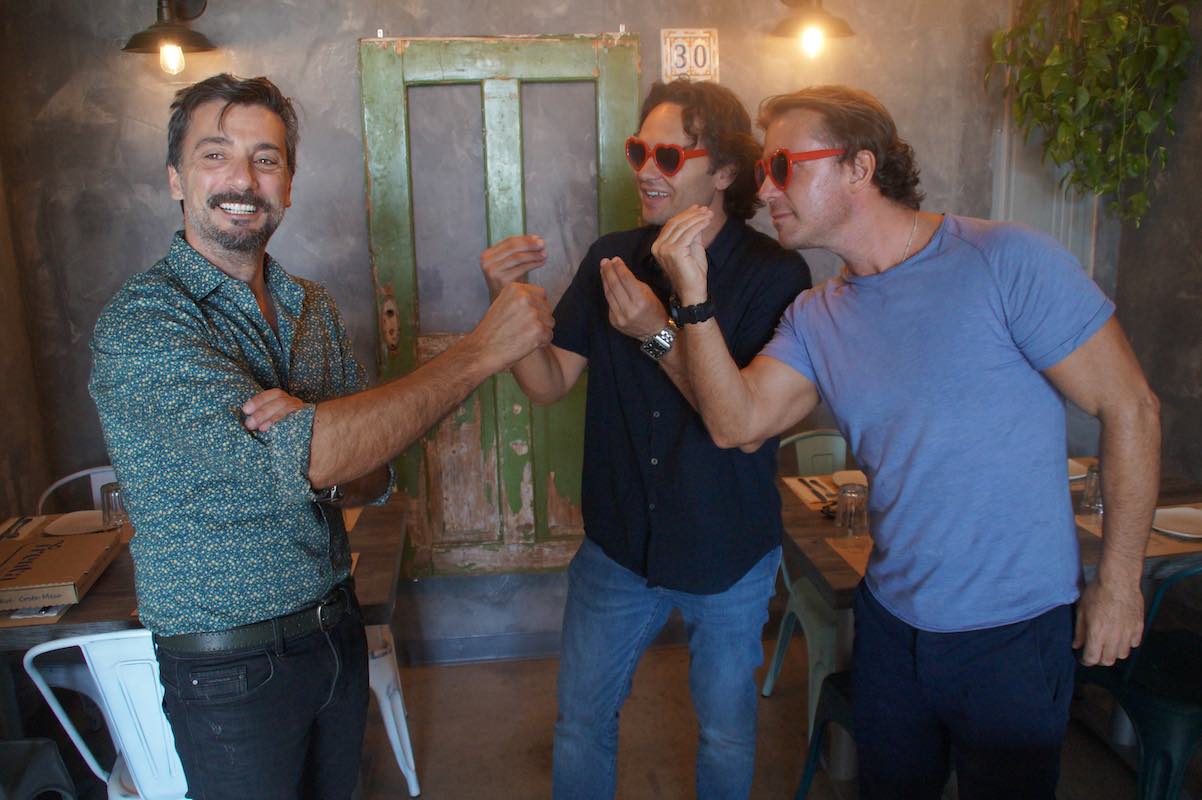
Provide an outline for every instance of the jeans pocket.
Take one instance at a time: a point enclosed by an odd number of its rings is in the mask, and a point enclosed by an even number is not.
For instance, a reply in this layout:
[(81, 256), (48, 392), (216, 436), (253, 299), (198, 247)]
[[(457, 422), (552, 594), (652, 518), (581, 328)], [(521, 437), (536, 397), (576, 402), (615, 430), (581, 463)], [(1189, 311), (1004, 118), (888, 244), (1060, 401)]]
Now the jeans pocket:
[(191, 664), (183, 669), (184, 679), (178, 690), (186, 703), (217, 704), (241, 700), (254, 693), (269, 682), (274, 673), (274, 665), (269, 653), (259, 652), (240, 657), (235, 660), (226, 659), (219, 662), (208, 660)]

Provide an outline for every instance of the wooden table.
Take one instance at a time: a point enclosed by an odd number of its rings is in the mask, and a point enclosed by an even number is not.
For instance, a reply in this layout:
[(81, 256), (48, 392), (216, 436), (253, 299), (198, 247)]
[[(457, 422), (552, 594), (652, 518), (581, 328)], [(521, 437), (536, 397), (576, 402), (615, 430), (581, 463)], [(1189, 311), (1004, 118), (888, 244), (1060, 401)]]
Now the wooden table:
[[(809, 719), (811, 723), (822, 682), (829, 673), (847, 668), (851, 660), (852, 628), (851, 609), (855, 590), (862, 576), (828, 544), (826, 539), (835, 535), (834, 522), (809, 509), (783, 481), (778, 480), (786, 537), (784, 555), (791, 582), (791, 606), (796, 610), (807, 640), (809, 667)], [(1202, 502), (1202, 487), (1183, 478), (1162, 477), (1158, 506)], [(1187, 548), (1192, 552), (1161, 557), (1147, 557), (1144, 570), (1146, 580), (1161, 578), (1179, 569), (1182, 563), (1202, 560), (1202, 542)], [(1079, 527), (1077, 532), (1083, 570), (1087, 579), (1092, 577), (1101, 555), (1102, 539)], [(1080, 482), (1075, 482), (1072, 492), (1074, 508), (1080, 497)], [(1076, 459), (1088, 464), (1093, 459)]]
[[(11, 671), (20, 669), (19, 658), (28, 648), (43, 642), (66, 637), (141, 627), (135, 614), (134, 569), (128, 546), (122, 545), (121, 550), (80, 602), (74, 606), (56, 623), (0, 628), (0, 738), (18, 738), (21, 732)], [(389, 627), (396, 600), (405, 533), (403, 493), (397, 492), (387, 505), (364, 508), (360, 514), (347, 513), (354, 526), (349, 535), (350, 551), (358, 554), (354, 575), (357, 596), (363, 610), (372, 658), (394, 657), (395, 650)]]

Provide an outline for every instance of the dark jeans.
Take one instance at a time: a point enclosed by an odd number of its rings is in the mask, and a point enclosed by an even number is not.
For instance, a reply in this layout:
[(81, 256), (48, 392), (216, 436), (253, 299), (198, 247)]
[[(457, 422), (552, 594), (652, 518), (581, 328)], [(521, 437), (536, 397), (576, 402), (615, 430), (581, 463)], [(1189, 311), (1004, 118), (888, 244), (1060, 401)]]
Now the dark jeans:
[(861, 582), (855, 597), (855, 637), (853, 663), (853, 712), (859, 764), (861, 798), (938, 799), (954, 759), (961, 800), (985, 798), (1054, 798), (1073, 685), (1072, 607), (1062, 605), (1030, 620), (994, 628), (960, 633), (932, 633), (913, 628), (889, 613)]
[(357, 782), (368, 703), (368, 662), (363, 620), (355, 603), (332, 629), (285, 640), (283, 648), (268, 646), (201, 655), (184, 655), (156, 649), (165, 696), (162, 704), (170, 722), (189, 788), (188, 797), (198, 800), (281, 798), (349, 798)]

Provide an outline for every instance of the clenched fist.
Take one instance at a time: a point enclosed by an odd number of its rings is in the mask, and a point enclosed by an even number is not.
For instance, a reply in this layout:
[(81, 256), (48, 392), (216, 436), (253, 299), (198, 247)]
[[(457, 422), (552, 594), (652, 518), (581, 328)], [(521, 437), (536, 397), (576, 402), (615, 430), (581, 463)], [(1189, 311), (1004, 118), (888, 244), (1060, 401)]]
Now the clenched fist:
[(544, 288), (522, 283), (510, 283), (502, 288), (481, 321), (469, 335), (490, 361), (494, 372), (505, 370), (531, 352), (550, 343), (554, 321)]

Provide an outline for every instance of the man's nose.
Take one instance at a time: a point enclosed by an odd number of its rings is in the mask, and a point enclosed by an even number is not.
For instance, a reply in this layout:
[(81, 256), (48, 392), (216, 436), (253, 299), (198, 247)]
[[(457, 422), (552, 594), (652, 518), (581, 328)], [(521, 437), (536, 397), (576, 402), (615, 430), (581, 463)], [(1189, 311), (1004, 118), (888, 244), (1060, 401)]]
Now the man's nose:
[(230, 168), (228, 174), (229, 182), (234, 186), (240, 189), (248, 189), (257, 186), (257, 175), (250, 160), (245, 158), (235, 158), (230, 160)]

